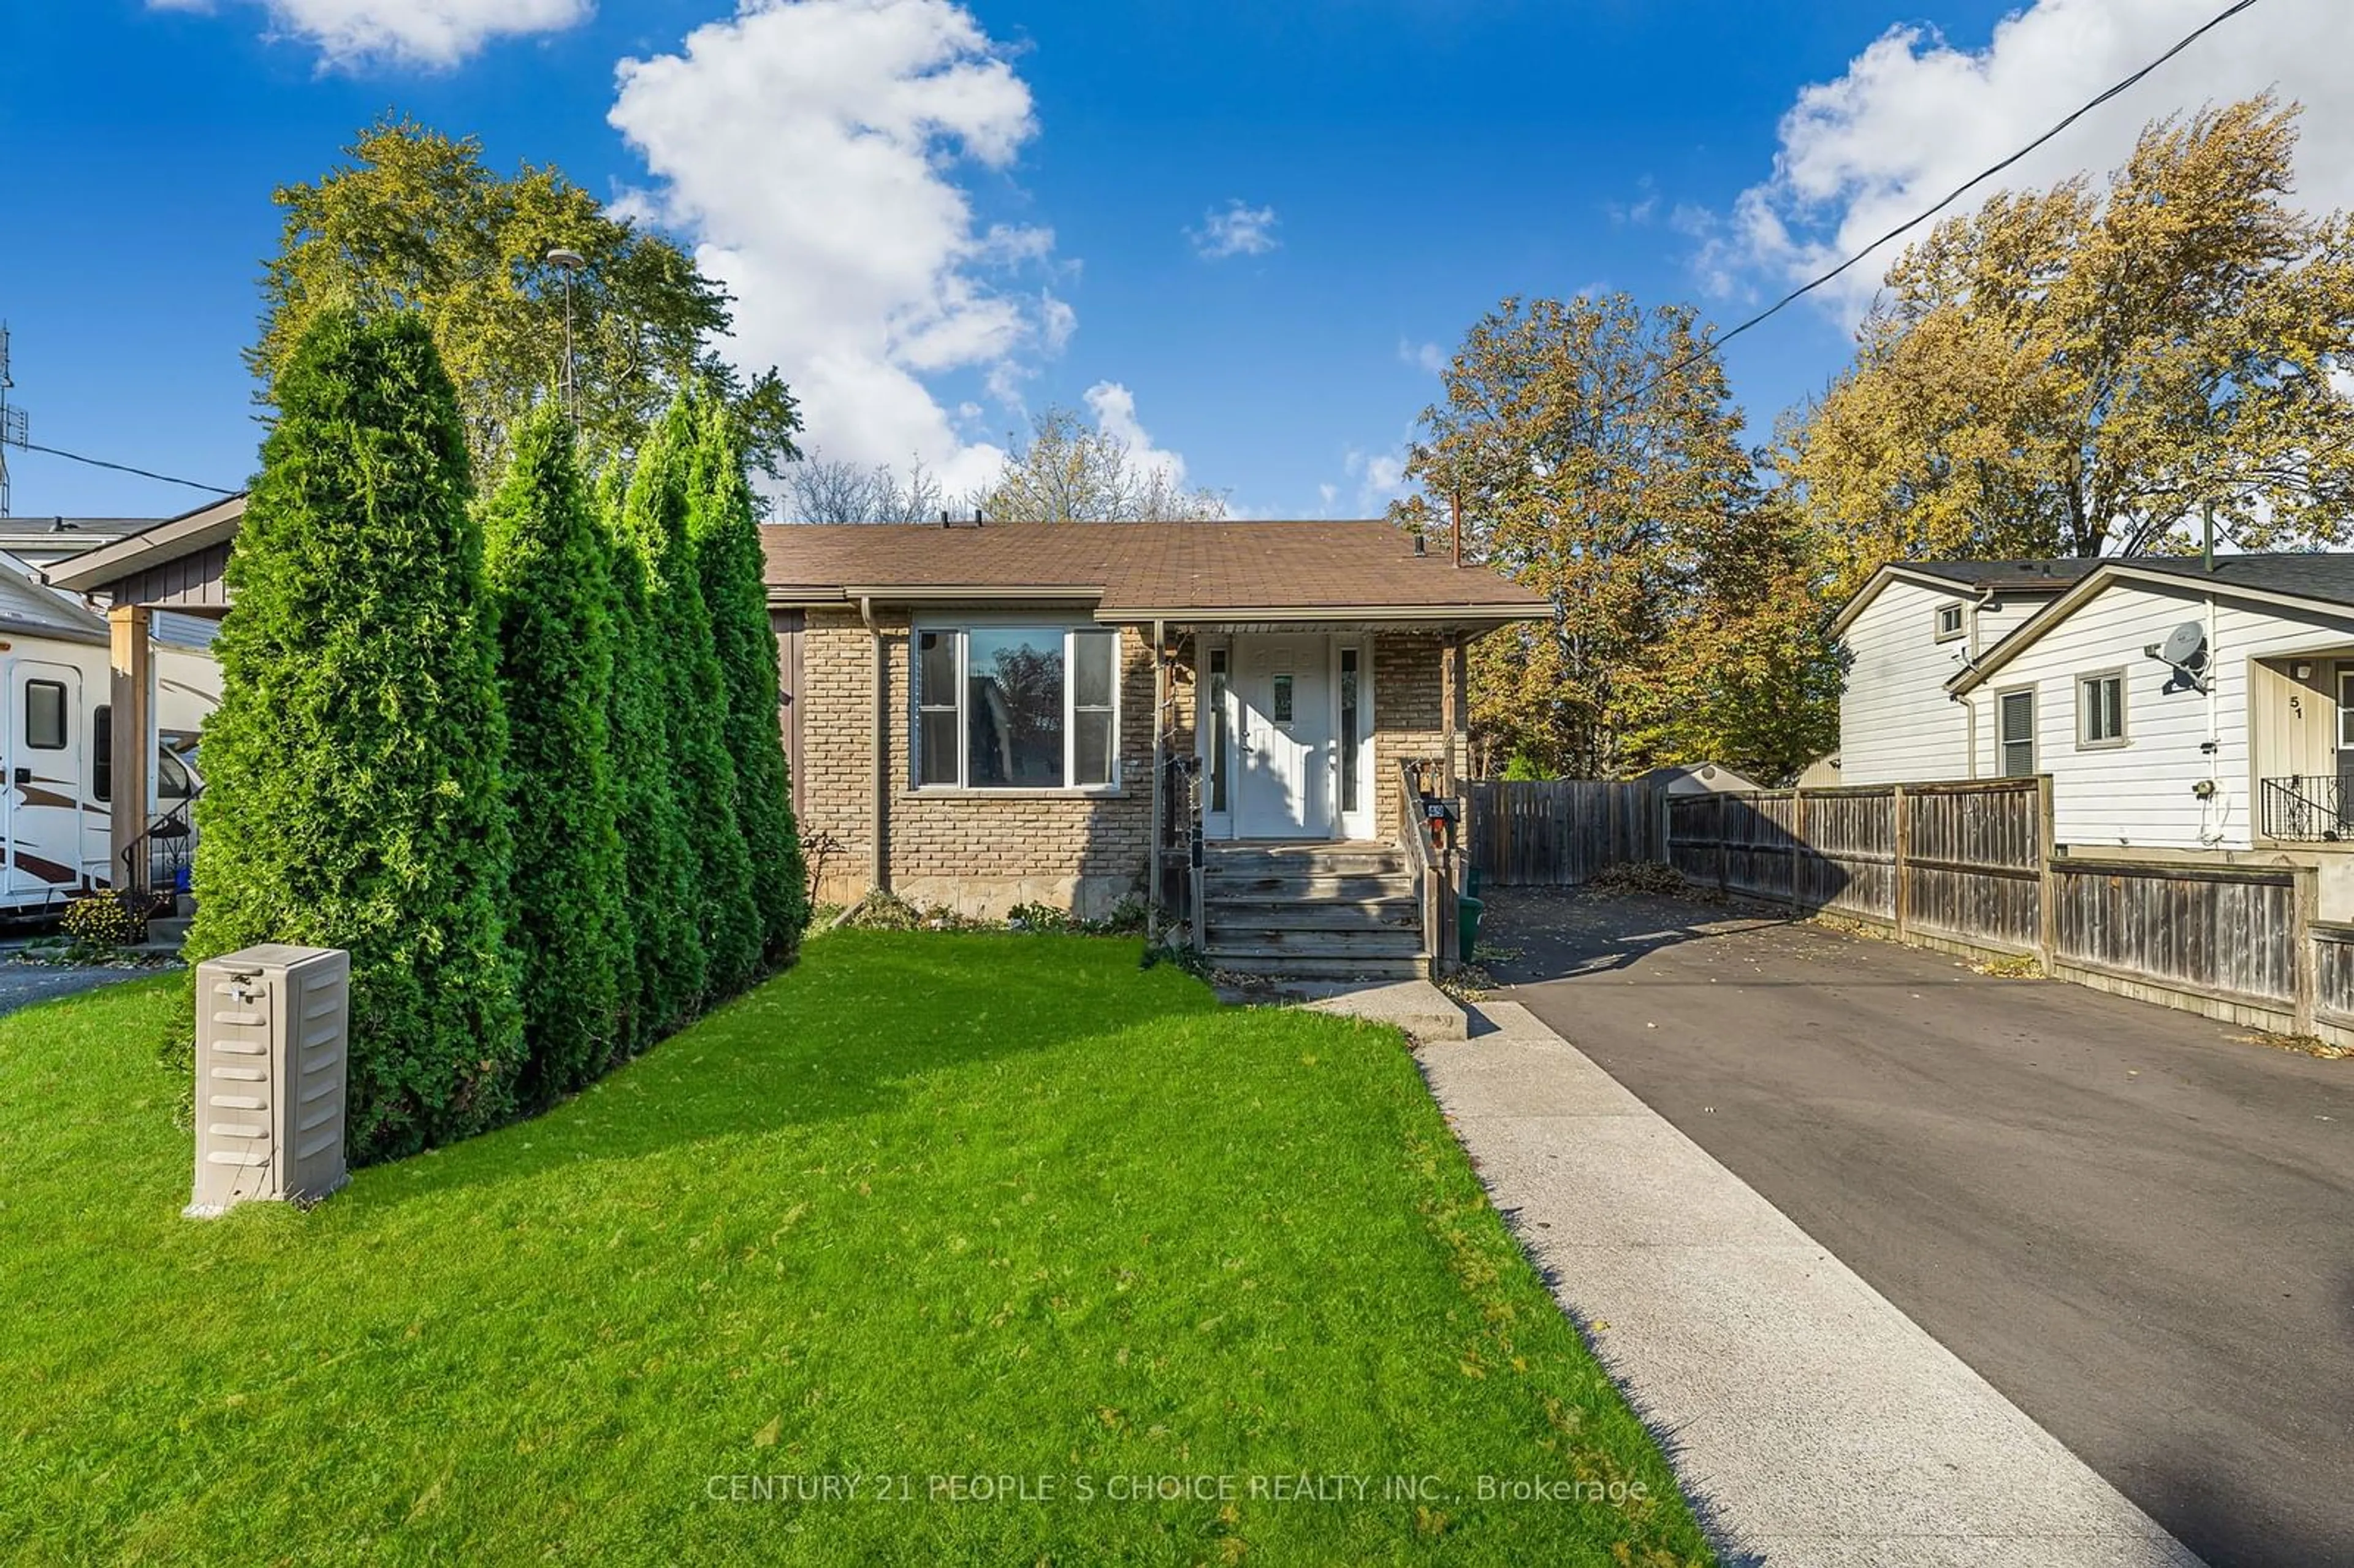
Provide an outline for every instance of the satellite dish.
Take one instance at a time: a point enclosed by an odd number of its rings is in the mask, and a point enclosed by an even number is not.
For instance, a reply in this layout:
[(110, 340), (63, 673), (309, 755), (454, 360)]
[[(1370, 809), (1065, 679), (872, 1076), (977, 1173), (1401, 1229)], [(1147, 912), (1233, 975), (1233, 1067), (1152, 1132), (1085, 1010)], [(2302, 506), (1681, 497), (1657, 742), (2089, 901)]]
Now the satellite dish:
[(2196, 620), (2186, 620), (2171, 630), (2163, 642), (2148, 644), (2144, 651), (2146, 656), (2168, 663), (2174, 672), (2162, 690), (2168, 694), (2183, 689), (2205, 693), (2208, 688), (2201, 673), (2208, 662), (2207, 637), (2202, 624)]
[(2196, 670), (2205, 662), (2206, 633), (2201, 624), (2195, 620), (2188, 620), (2177, 625), (2168, 634), (2162, 645), (2158, 655), (2161, 660), (2180, 669)]

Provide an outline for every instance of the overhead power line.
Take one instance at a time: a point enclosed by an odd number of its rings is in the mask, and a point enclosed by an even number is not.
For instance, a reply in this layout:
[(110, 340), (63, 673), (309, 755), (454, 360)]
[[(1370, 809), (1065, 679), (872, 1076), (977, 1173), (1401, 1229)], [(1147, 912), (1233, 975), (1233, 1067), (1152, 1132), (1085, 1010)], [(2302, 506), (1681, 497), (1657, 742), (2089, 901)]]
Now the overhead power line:
[(1638, 397), (1660, 382), (1712, 355), (1724, 344), (1764, 323), (1791, 304), (1840, 277), (1875, 251), (1947, 208), (1971, 190), (2034, 153), (2088, 113), (2115, 99), (2211, 31), (2255, 5), (2257, 0), (2236, 0), (2155, 58), (2072, 111), (2031, 142), (1965, 181), (1931, 207), (1879, 237), (1829, 270), (1806, 282), (1628, 392), (1603, 406), (1599, 412), (1606, 412)]
[(84, 464), (226, 496), (237, 494), (238, 491), (128, 465), (98, 459), (62, 450), (27, 441), (16, 444), (27, 450), (56, 456)]

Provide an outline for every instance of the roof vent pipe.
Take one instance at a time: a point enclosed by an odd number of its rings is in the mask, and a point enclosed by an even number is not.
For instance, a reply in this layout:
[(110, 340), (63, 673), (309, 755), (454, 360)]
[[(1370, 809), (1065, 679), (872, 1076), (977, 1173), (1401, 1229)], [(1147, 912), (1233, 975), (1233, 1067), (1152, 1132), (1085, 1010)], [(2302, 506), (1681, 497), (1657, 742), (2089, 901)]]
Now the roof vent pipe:
[(1426, 556), (1426, 543), (1425, 535), (1421, 532), (1416, 532), (1412, 535), (1413, 541), (1413, 553), (1417, 558)]

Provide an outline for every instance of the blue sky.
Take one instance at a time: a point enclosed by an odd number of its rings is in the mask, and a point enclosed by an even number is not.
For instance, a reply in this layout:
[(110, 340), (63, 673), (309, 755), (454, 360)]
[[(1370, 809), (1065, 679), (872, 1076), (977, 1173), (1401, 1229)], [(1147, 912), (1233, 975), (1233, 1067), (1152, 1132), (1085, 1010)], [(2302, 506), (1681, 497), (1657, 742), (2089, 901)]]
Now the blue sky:
[[(1254, 515), (1361, 514), (1385, 503), (1415, 417), (1438, 389), (1426, 361), (1502, 296), (1625, 288), (1648, 303), (1685, 298), (1729, 323), (1837, 249), (2016, 144), (2207, 16), (2208, 0), (2042, 0), (2023, 9), (1946, 0), (1925, 14), (1863, 0), (1769, 5), (1515, 0), (1318, 0), (1285, 5), (886, 0), (85, 0), (9, 5), (0, 25), (1, 313), (14, 332), (16, 391), (37, 441), (231, 486), (250, 472), (258, 435), (239, 351), (254, 334), (259, 267), (277, 238), (271, 186), (323, 172), (355, 129), (389, 106), (483, 142), (494, 164), (545, 161), (677, 233), (742, 295), (742, 356), (779, 365), (806, 398), (814, 443), (829, 454), (978, 473), (1027, 411), (1055, 402), (1087, 408)], [(2342, 205), (2354, 140), (2326, 71), (2354, 42), (2334, 0), (2270, 0), (2020, 172), (2026, 180), (2113, 165), (2145, 117), (2273, 83), (2308, 100), (2309, 200)], [(1731, 376), (1756, 438), (1844, 362), (1858, 291), (1782, 315), (1730, 349)], [(197, 494), (21, 452), (13, 458), (16, 513), (163, 514)]]

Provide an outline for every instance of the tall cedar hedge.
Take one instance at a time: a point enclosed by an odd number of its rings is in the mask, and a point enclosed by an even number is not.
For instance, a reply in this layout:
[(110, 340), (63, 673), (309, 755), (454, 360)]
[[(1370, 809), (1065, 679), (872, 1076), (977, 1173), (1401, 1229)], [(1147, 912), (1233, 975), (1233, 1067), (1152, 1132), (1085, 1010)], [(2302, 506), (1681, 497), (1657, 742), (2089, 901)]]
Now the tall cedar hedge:
[(278, 410), (227, 576), (238, 605), (217, 641), (224, 698), (207, 726), (191, 960), (268, 940), (345, 948), (352, 955), (349, 1149), (355, 1162), (387, 1159), (477, 1132), (509, 1115), (525, 1051), (504, 924), (511, 849), (503, 772), (506, 736), (481, 592), (482, 545), (470, 511), (467, 449), (454, 393), (423, 323), (411, 315), (368, 320), (337, 310), (315, 321), (275, 387)]
[(726, 743), (727, 693), (687, 535), (689, 483), (695, 461), (697, 420), (693, 403), (684, 395), (674, 401), (638, 456), (623, 512), (642, 567), (649, 671), (663, 682), (669, 758), (693, 855), (697, 933), (708, 963), (706, 983), (713, 996), (732, 995), (758, 973), (763, 946), (761, 922), (753, 899), (751, 864), (736, 810), (736, 773)]
[(709, 962), (698, 931), (695, 861), (669, 743), (666, 715), (667, 684), (648, 595), (644, 560), (627, 522), (630, 483), (620, 464), (607, 469), (599, 497), (612, 577), (613, 673), (607, 702), (626, 871), (622, 906), (630, 934), (630, 960), (623, 987), (625, 1049), (639, 1052), (695, 1014), (705, 991)]
[(765, 597), (765, 564), (742, 447), (729, 409), (716, 398), (704, 400), (688, 523), (695, 566), (726, 687), (725, 742), (735, 768), (736, 813), (750, 860), (753, 898), (759, 915), (764, 949), (771, 961), (784, 961), (796, 950), (809, 918), (805, 867), (800, 846), (779, 719), (779, 659)]
[(483, 510), (485, 585), (498, 652), (501, 690), (508, 723), (507, 789), (514, 825), (512, 930), (528, 1051), (519, 1092), (525, 1105), (538, 1105), (580, 1086), (610, 1066), (621, 1051), (621, 987), (630, 966), (621, 893), (625, 878), (607, 708), (613, 675), (612, 590), (607, 543), (582, 485), (570, 422), (551, 400), (527, 414), (512, 433), (506, 475)]

